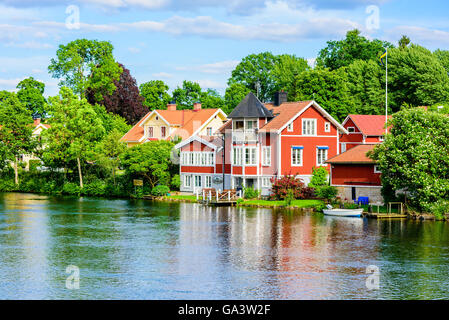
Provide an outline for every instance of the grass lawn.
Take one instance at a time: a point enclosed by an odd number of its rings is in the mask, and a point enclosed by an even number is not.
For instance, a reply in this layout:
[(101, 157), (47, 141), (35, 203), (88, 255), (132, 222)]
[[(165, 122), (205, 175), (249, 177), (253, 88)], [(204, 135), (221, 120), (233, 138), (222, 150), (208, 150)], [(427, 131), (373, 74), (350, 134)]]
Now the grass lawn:
[(181, 200), (188, 201), (192, 201), (196, 202), (197, 199), (195, 195), (169, 195), (171, 196), (167, 196), (164, 198), (171, 199)]
[[(238, 205), (243, 206), (256, 206), (277, 207), (285, 207), (285, 202), (283, 201), (279, 201), (259, 200), (246, 200), (242, 203)], [(323, 202), (319, 200), (294, 200), (291, 205), (291, 207), (300, 208), (312, 208), (316, 206), (324, 204), (323, 203)]]

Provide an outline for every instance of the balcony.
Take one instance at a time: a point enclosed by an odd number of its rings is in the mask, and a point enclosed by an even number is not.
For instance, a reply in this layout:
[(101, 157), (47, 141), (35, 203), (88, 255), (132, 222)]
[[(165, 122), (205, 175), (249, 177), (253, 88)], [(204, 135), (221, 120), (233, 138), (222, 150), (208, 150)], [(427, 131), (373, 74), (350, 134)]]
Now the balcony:
[(245, 131), (233, 131), (232, 134), (232, 141), (235, 143), (255, 143), (258, 141), (257, 136), (257, 134), (255, 130), (249, 130)]

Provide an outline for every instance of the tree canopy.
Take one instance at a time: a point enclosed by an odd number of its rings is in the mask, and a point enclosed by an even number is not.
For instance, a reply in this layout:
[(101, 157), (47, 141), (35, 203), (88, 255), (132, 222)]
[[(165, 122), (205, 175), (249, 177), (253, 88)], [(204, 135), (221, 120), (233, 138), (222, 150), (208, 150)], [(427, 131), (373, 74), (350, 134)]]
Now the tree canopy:
[(30, 110), (33, 115), (45, 116), (45, 108), (46, 100), (43, 95), (45, 90), (45, 84), (41, 82), (36, 80), (32, 77), (22, 80), (17, 86), (18, 91), (17, 94), (18, 99), (25, 105), (28, 110)]
[(170, 102), (171, 98), (170, 94), (168, 93), (169, 87), (163, 81), (159, 80), (151, 80), (140, 85), (139, 87), (141, 95), (144, 99), (143, 105), (151, 110), (160, 109), (165, 109), (168, 103)]

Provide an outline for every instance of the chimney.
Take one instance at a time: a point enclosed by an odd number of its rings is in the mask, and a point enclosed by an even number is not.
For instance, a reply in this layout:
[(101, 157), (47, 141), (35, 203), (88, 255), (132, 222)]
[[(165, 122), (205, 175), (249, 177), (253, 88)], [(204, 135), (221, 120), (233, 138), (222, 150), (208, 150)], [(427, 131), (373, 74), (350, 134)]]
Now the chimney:
[(34, 126), (38, 126), (41, 122), (41, 119), (40, 118), (36, 118), (35, 120), (34, 118)]
[(284, 91), (279, 91), (275, 93), (274, 98), (274, 104), (275, 106), (279, 106), (283, 103), (284, 103), (288, 101), (288, 93)]
[(199, 111), (203, 108), (202, 107), (201, 103), (194, 103), (193, 108), (194, 111)]
[(177, 106), (176, 103), (169, 103), (167, 106), (167, 110), (170, 111), (175, 111), (177, 110)]

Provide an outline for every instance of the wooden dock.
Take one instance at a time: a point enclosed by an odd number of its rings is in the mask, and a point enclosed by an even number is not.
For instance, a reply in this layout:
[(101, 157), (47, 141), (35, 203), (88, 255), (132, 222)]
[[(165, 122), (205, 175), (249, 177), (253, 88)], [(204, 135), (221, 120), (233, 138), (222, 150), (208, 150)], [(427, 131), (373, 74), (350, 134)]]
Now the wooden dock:
[(222, 190), (208, 189), (203, 189), (201, 194), (197, 192), (197, 198), (198, 202), (209, 205), (216, 206), (235, 206), (238, 199), (242, 197), (242, 192), (234, 190), (226, 190), (220, 191)]
[(363, 216), (372, 219), (405, 219), (409, 217), (405, 214), (396, 214), (378, 213), (372, 213), (364, 212)]

